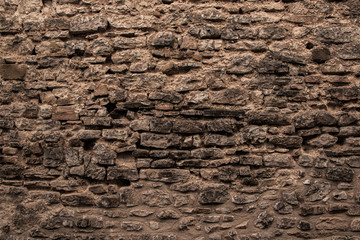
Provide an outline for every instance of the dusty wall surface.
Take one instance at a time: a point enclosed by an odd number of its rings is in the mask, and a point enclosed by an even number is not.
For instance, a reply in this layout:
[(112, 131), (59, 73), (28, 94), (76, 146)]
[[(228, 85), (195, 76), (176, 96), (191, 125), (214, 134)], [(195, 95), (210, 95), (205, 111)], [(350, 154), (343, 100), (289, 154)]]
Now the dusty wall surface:
[(125, 240), (160, 240), (314, 239), (354, 240), (360, 237), (360, 128), (359, 109), (360, 45), (359, 28), (360, 2), (356, 0), (340, 1), (315, 0), (295, 1), (139, 0), (0, 0), (0, 240), (50, 239)]

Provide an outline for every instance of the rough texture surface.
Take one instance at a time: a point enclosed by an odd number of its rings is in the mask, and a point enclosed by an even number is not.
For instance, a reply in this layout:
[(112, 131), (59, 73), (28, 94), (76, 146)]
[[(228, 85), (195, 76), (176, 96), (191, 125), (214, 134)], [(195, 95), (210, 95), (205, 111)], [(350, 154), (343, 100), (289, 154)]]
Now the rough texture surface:
[(359, 240), (360, 224), (360, 36), (360, 0), (258, 0), (0, 0), (0, 240), (31, 240), (40, 239), (63, 240), (234, 240), (306, 239)]

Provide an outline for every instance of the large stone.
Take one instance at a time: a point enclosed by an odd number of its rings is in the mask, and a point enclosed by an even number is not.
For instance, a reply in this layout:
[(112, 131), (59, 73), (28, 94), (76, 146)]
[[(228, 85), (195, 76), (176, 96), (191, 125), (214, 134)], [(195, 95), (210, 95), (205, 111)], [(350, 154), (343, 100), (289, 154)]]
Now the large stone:
[(213, 25), (209, 25), (198, 24), (194, 25), (191, 25), (189, 29), (189, 31), (190, 35), (203, 39), (215, 39), (220, 38), (220, 30), (214, 26)]
[(347, 231), (349, 228), (349, 223), (343, 219), (342, 218), (328, 217), (321, 217), (320, 220), (316, 222), (315, 228), (318, 230), (334, 230)]
[(283, 75), (289, 73), (289, 68), (288, 64), (276, 59), (276, 56), (274, 56), (271, 54), (267, 54), (265, 57), (260, 60), (258, 64), (256, 69), (259, 73), (266, 74), (272, 74)]
[(357, 29), (353, 27), (333, 26), (327, 26), (323, 27), (316, 27), (314, 30), (314, 36), (321, 41), (325, 43), (335, 43), (335, 44), (351, 42), (354, 38), (357, 33)]
[(115, 161), (115, 160), (117, 156), (116, 152), (107, 146), (103, 144), (99, 144), (95, 145), (93, 150), (94, 152), (94, 159), (96, 163), (103, 165), (114, 165)]
[(44, 156), (43, 165), (46, 167), (57, 167), (64, 163), (65, 158), (63, 148), (59, 147), (55, 148), (56, 147), (46, 147), (44, 151)]
[(75, 34), (85, 34), (94, 33), (99, 31), (103, 31), (107, 28), (108, 24), (107, 20), (104, 18), (100, 16), (80, 16), (71, 20), (70, 25), (70, 33)]
[(309, 199), (311, 202), (315, 201), (319, 201), (327, 197), (330, 192), (331, 188), (331, 186), (329, 182), (324, 182), (316, 181), (310, 185), (305, 195), (309, 197)]
[(92, 206), (95, 204), (94, 200), (90, 195), (79, 193), (75, 193), (71, 194), (65, 194), (61, 195), (61, 201), (63, 205), (68, 206), (78, 206), (76, 207), (83, 206)]
[(117, 129), (103, 129), (102, 132), (102, 137), (107, 140), (112, 140), (125, 141), (128, 137), (129, 134), (127, 130)]
[(281, 26), (268, 25), (270, 26), (265, 26), (260, 28), (259, 33), (259, 37), (263, 39), (281, 40), (287, 37), (288, 33), (288, 30), (285, 28)]
[(326, 173), (326, 178), (330, 180), (336, 181), (347, 182), (352, 182), (352, 181), (354, 177), (354, 172), (353, 170), (349, 168), (339, 167), (328, 167)]
[(144, 204), (149, 206), (152, 207), (164, 207), (170, 205), (172, 202), (170, 196), (167, 192), (160, 190), (146, 190), (141, 193), (141, 199)]
[(340, 137), (359, 137), (360, 135), (360, 126), (347, 126), (343, 127), (340, 127), (340, 131), (338, 135)]
[(301, 137), (295, 136), (274, 136), (269, 139), (269, 142), (275, 145), (276, 146), (287, 148), (300, 148), (302, 144), (303, 139)]
[(178, 133), (203, 133), (205, 129), (205, 124), (201, 122), (197, 121), (181, 120), (177, 120), (173, 122), (173, 132)]
[(78, 133), (78, 138), (81, 140), (92, 140), (99, 139), (101, 136), (101, 130), (80, 130)]
[(342, 59), (347, 60), (360, 60), (360, 43), (356, 42), (357, 43), (352, 43), (346, 44), (337, 51), (337, 55)]
[(317, 47), (312, 50), (312, 60), (317, 63), (323, 63), (330, 59), (331, 57), (330, 50), (328, 48), (324, 47)]
[(163, 182), (170, 183), (181, 182), (185, 181), (189, 178), (190, 174), (189, 170), (183, 169), (141, 169), (140, 172), (140, 179), (142, 179), (150, 181)]
[(267, 132), (266, 128), (262, 127), (254, 126), (250, 125), (250, 126), (245, 127), (243, 133), (244, 141), (245, 139), (248, 143), (255, 144), (259, 144), (265, 142), (267, 138)]
[(298, 114), (293, 118), (295, 128), (312, 128), (316, 126), (316, 122), (313, 114), (309, 112), (305, 112), (303, 113)]
[(55, 120), (70, 121), (79, 119), (79, 115), (78, 114), (75, 110), (73, 106), (59, 106), (57, 107), (56, 107), (52, 115), (52, 119)]
[(27, 72), (27, 66), (22, 64), (0, 64), (0, 76), (1, 76), (3, 80), (24, 80)]
[(228, 192), (228, 187), (225, 185), (215, 184), (211, 184), (213, 185), (207, 185), (203, 186), (199, 194), (199, 202), (202, 204), (220, 204), (224, 203), (229, 200), (230, 196)]
[(351, 231), (356, 232), (360, 232), (360, 220), (358, 217), (357, 219), (353, 219), (350, 225)]
[(351, 167), (356, 168), (360, 168), (360, 156), (351, 156), (347, 158), (346, 159), (346, 163)]
[(94, 40), (90, 46), (89, 47), (89, 52), (90, 50), (92, 54), (96, 56), (110, 56), (114, 50), (111, 44), (107, 39), (103, 38), (99, 38), (95, 40)]
[(271, 167), (288, 167), (292, 166), (293, 159), (292, 159), (291, 155), (287, 154), (279, 154), (273, 153), (275, 154), (265, 155), (263, 158), (264, 166)]
[(175, 134), (163, 135), (159, 134), (147, 133), (142, 133), (141, 136), (140, 144), (143, 146), (148, 147), (152, 147), (156, 148), (165, 149), (171, 146), (175, 146), (180, 144), (180, 136), (179, 136)]
[(244, 105), (246, 104), (248, 99), (249, 99), (249, 95), (247, 91), (243, 89), (237, 88), (229, 88), (229, 89), (213, 92), (211, 95), (211, 102), (217, 104), (236, 105)]
[(263, 162), (263, 157), (261, 156), (251, 156), (243, 155), (245, 156), (240, 156), (239, 159), (239, 164), (241, 165), (258, 166), (262, 166)]
[(256, 65), (255, 59), (252, 55), (248, 54), (244, 54), (242, 55), (238, 55), (232, 56), (230, 60), (230, 64), (227, 69), (226, 72), (230, 74), (235, 74), (240, 75), (244, 74), (251, 73)]
[(330, 147), (334, 145), (335, 145), (338, 140), (338, 138), (333, 136), (329, 134), (322, 134), (322, 135), (309, 141), (309, 145), (321, 148), (322, 147)]
[(107, 168), (107, 180), (122, 180), (137, 181), (139, 178), (138, 172), (136, 168), (131, 168), (119, 166), (112, 166)]
[(258, 125), (282, 125), (280, 126), (286, 125), (290, 125), (290, 121), (287, 115), (278, 112), (260, 111), (251, 111), (247, 113), (248, 118), (248, 122), (251, 124)]
[(175, 35), (171, 32), (157, 32), (150, 41), (150, 45), (156, 47), (165, 47), (167, 46), (172, 47), (176, 40), (176, 39)]
[(205, 137), (204, 142), (205, 146), (234, 146), (236, 143), (234, 138), (225, 136), (224, 135), (216, 134), (207, 134), (209, 135), (205, 135)]

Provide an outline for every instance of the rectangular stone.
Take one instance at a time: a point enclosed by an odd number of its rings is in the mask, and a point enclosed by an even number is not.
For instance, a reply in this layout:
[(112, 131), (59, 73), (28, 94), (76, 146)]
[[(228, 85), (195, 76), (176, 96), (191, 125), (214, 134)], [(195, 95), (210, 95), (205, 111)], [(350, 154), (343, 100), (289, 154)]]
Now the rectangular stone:
[(55, 120), (70, 121), (79, 119), (79, 115), (78, 114), (75, 110), (73, 106), (59, 106), (57, 107), (56, 107), (52, 115), (52, 119)]
[(0, 64), (0, 74), (4, 80), (24, 80), (27, 70), (27, 66), (22, 64)]
[(188, 179), (190, 175), (190, 171), (185, 169), (141, 169), (140, 172), (140, 179), (142, 179), (152, 181), (156, 181), (169, 183), (180, 182)]

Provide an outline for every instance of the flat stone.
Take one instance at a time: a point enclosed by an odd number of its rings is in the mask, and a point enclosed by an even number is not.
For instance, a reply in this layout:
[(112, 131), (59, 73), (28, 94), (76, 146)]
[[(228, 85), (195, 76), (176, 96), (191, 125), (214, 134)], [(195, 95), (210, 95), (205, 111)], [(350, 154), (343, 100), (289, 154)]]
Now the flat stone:
[(107, 168), (107, 180), (122, 180), (137, 181), (139, 178), (138, 172), (136, 168), (131, 168), (119, 166), (111, 166)]
[(70, 25), (70, 33), (75, 34), (85, 34), (94, 33), (96, 32), (103, 31), (107, 28), (108, 24), (107, 20), (104, 18), (100, 16), (81, 16), (75, 18), (71, 20)]
[(92, 140), (99, 139), (101, 136), (101, 130), (80, 130), (78, 133), (78, 138), (81, 140)]
[(276, 153), (269, 155), (265, 155), (263, 159), (264, 165), (264, 166), (273, 167), (288, 167), (292, 166), (293, 159), (292, 159), (291, 155), (285, 154), (277, 154)]
[(325, 43), (336, 43), (334, 44), (351, 42), (354, 38), (357, 33), (357, 29), (353, 27), (333, 26), (324, 26), (326, 27), (319, 26), (314, 29), (314, 36), (321, 41)]
[(0, 64), (0, 73), (1, 77), (5, 80), (24, 80), (27, 72), (27, 66), (22, 64)]
[(228, 187), (224, 185), (216, 184), (214, 184), (210, 185), (204, 185), (200, 191), (198, 199), (201, 204), (220, 204), (225, 203), (228, 199), (229, 201), (230, 196), (228, 192)]
[(149, 133), (142, 133), (141, 136), (140, 144), (143, 146), (148, 147), (152, 147), (161, 149), (165, 149), (171, 146), (175, 146), (180, 144), (180, 136), (179, 136), (175, 134), (165, 135)]
[(80, 119), (78, 114), (72, 106), (59, 106), (57, 107), (56, 107), (52, 115), (52, 119), (54, 120), (71, 121)]
[(189, 170), (183, 169), (141, 169), (140, 172), (140, 179), (144, 179), (150, 181), (160, 182), (173, 183), (186, 181), (189, 178), (190, 174)]
[(274, 136), (269, 139), (269, 142), (277, 146), (287, 148), (300, 148), (302, 144), (303, 139), (301, 137), (295, 136)]

